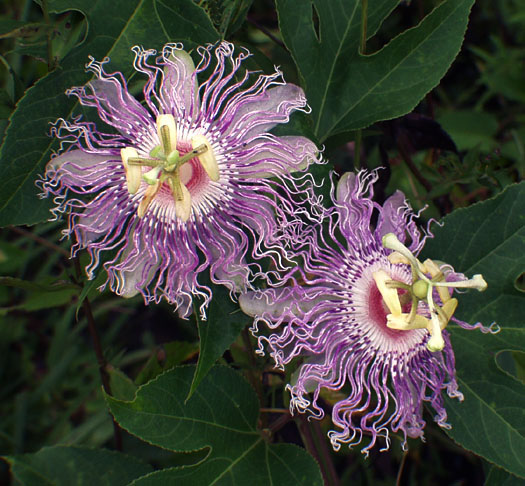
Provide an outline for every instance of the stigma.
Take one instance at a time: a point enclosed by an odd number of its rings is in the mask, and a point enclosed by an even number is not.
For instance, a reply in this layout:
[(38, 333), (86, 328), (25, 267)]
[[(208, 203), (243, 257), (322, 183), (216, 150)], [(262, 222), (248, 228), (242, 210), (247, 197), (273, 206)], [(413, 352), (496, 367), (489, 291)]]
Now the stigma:
[(188, 147), (187, 143), (181, 144), (177, 138), (177, 126), (172, 114), (162, 114), (157, 117), (156, 123), (157, 133), (160, 144), (154, 147), (149, 153), (149, 157), (141, 157), (134, 147), (126, 147), (121, 150), (121, 157), (126, 176), (126, 183), (129, 194), (136, 194), (144, 181), (148, 185), (137, 208), (137, 213), (140, 218), (144, 217), (163, 184), (167, 186), (172, 194), (176, 217), (184, 222), (188, 220), (191, 214), (192, 204), (191, 193), (181, 180), (180, 171), (181, 167), (192, 160), (197, 160), (210, 180), (215, 182), (220, 179), (219, 167), (212, 147), (207, 138), (201, 134), (195, 134), (191, 139), (191, 148), (184, 153), (183, 147)]
[[(387, 327), (398, 330), (427, 329), (430, 335), (426, 345), (428, 350), (432, 352), (441, 351), (445, 345), (442, 333), (456, 310), (458, 303), (457, 299), (451, 297), (451, 288), (471, 288), (482, 292), (487, 288), (487, 284), (481, 275), (476, 275), (471, 279), (454, 282), (448, 282), (438, 263), (430, 259), (420, 262), (406, 246), (392, 233), (387, 233), (382, 240), (384, 247), (394, 251), (387, 257), (392, 264), (405, 264), (411, 266), (412, 276), (412, 284), (392, 280), (387, 271), (381, 270), (374, 272), (373, 277), (387, 307), (390, 312), (387, 316)], [(398, 289), (403, 289), (410, 300), (410, 311), (405, 313), (399, 297)], [(420, 301), (426, 303), (426, 308), (419, 306)], [(436, 302), (434, 288), (439, 298)]]

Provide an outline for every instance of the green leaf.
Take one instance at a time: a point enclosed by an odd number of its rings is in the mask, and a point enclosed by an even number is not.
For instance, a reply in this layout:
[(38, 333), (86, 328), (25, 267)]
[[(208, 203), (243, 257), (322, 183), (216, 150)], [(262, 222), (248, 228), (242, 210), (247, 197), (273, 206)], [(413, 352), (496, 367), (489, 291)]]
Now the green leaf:
[(464, 403), (447, 399), (447, 409), (452, 429), (447, 432), (456, 442), (515, 475), (525, 478), (525, 463), (522, 458), (525, 447), (525, 385), (499, 367), (496, 362), (496, 355), (503, 350), (518, 351), (525, 349), (525, 295), (515, 287), (515, 282), (525, 269), (525, 182), (509, 187), (495, 198), (454, 212), (445, 218), (443, 228), (433, 228), (435, 237), (427, 242), (423, 256), (445, 261), (468, 276), (481, 273), (489, 285), (484, 293), (471, 291), (459, 296), (458, 318), (473, 324), (479, 321), (487, 326), (495, 321), (502, 328), (498, 334), (484, 334), (476, 330), (466, 330), (454, 325), (449, 326), (456, 358), (458, 384), (465, 397)]
[(198, 343), (182, 341), (174, 341), (162, 345), (152, 354), (135, 380), (136, 386), (144, 384), (157, 376), (163, 372), (190, 359), (198, 353)]
[[(319, 474), (314, 468), (315, 464), (310, 456), (302, 448), (289, 444), (275, 444), (263, 451), (261, 446), (246, 451), (246, 455), (242, 458), (243, 464), (232, 464), (227, 458), (218, 458), (190, 468), (171, 468), (156, 472), (132, 482), (129, 486), (203, 486), (221, 486), (241, 484), (249, 484), (253, 486), (265, 486), (269, 485), (278, 486), (313, 486), (322, 484)], [(305, 471), (305, 465), (311, 466)], [(244, 469), (240, 474), (237, 469)], [(310, 476), (313, 471), (316, 475)]]
[(205, 0), (200, 2), (200, 6), (205, 9), (214, 25), (220, 33), (222, 38), (228, 37), (240, 27), (244, 21), (247, 13), (252, 4), (253, 0)]
[(192, 451), (209, 447), (209, 456), (196, 466), (168, 469), (135, 481), (133, 485), (159, 484), (212, 485), (240, 484), (286, 486), (291, 485), (322, 486), (322, 479), (317, 464), (306, 452), (292, 445), (267, 443), (267, 435), (257, 430), (258, 412), (258, 400), (252, 388), (242, 377), (230, 368), (219, 366), (212, 369), (204, 379), (197, 391), (186, 401), (194, 373), (194, 366), (185, 366), (170, 370), (139, 389), (133, 402), (124, 402), (106, 396), (112, 414), (120, 425), (131, 433), (148, 442), (173, 451)]
[[(246, 325), (250, 324), (251, 320), (247, 315), (241, 312), (238, 305), (232, 302), (228, 290), (224, 287), (214, 286), (214, 295), (207, 312), (208, 316), (208, 321), (202, 321), (197, 316), (197, 321), (199, 333), (199, 341), (200, 345), (199, 358), (189, 393), (188, 398), (190, 398), (202, 380), (217, 361), (236, 339), (241, 331)], [(194, 315), (198, 316), (197, 311)]]
[(24, 486), (83, 486), (89, 486), (93, 485), (102, 486), (124, 486), (134, 479), (151, 471), (151, 466), (143, 463), (137, 459), (117, 452), (99, 449), (97, 450), (84, 447), (53, 446), (44, 448), (35, 453), (3, 457), (10, 465), (13, 476)]
[(49, 137), (49, 123), (61, 117), (68, 118), (79, 110), (75, 99), (68, 99), (64, 94), (65, 90), (72, 86), (85, 84), (91, 78), (83, 71), (89, 55), (101, 60), (106, 56), (112, 57), (110, 71), (120, 71), (128, 78), (133, 71), (131, 47), (135, 45), (159, 49), (167, 42), (183, 41), (188, 49), (198, 44), (213, 42), (219, 37), (203, 10), (190, 0), (179, 0), (167, 3), (156, 0), (132, 0), (124, 2), (108, 2), (104, 0), (94, 0), (90, 2), (71, 2), (55, 1), (50, 6), (51, 12), (60, 12), (67, 9), (77, 8), (83, 12), (88, 22), (88, 31), (85, 41), (66, 56), (61, 66), (40, 80), (21, 98), (12, 116), (0, 154), (0, 177), (4, 182), (0, 197), (0, 226), (37, 223), (48, 218), (51, 201), (38, 202), (36, 195), (38, 191), (34, 184), (35, 179), (41, 174), (53, 151), (59, 149), (56, 141)]
[(68, 52), (76, 45), (81, 43), (84, 39), (86, 31), (87, 23), (85, 19), (79, 12), (73, 11), (68, 12), (57, 16), (50, 15), (49, 23), (31, 24), (24, 28), (9, 34), (9, 36), (22, 37), (8, 54), (28, 55), (48, 64), (53, 67), (57, 65), (59, 60), (63, 59)]
[(467, 150), (477, 147), (481, 151), (488, 151), (494, 148), (498, 143), (495, 137), (499, 127), (498, 120), (494, 115), (484, 112), (468, 111), (451, 111), (443, 114), (437, 120), (452, 138), (460, 151)]
[(517, 351), (512, 353), (512, 355), (514, 359), (516, 370), (516, 377), (520, 380), (525, 384), (525, 352), (521, 351)]
[(523, 84), (523, 79), (521, 65), (523, 61), (523, 47), (512, 47), (496, 37), (491, 37), (491, 52), (486, 51), (477, 46), (471, 46), (472, 52), (481, 58), (479, 63), (480, 69), (480, 75), (479, 84), (489, 89), (489, 95), (502, 95), (513, 101), (520, 103), (525, 103), (525, 90)]
[[(2, 102), (5, 105), (2, 109), (2, 115), (3, 119), (7, 115), (8, 119), (13, 109), (9, 110), (9, 114), (6, 113), (6, 108), (10, 106), (14, 107), (15, 103), (19, 100), (24, 93), (25, 89), (25, 85), (20, 78), (11, 65), (3, 55), (0, 55), (0, 64), (3, 65), (7, 72), (7, 76), (11, 80), (6, 83), (6, 91), (2, 95)], [(3, 130), (5, 133), (5, 126)]]
[(0, 285), (4, 285), (6, 286), (20, 288), (32, 291), (55, 292), (65, 290), (79, 290), (78, 286), (67, 281), (58, 281), (52, 277), (47, 278), (45, 282), (35, 282), (8, 276), (0, 276)]
[(94, 279), (85, 281), (83, 283), (82, 289), (78, 298), (76, 307), (77, 315), (86, 298), (87, 298), (92, 302), (101, 295), (99, 288), (106, 281), (107, 277), (104, 272), (100, 271)]
[(78, 289), (64, 289), (60, 291), (44, 292), (35, 292), (29, 295), (19, 307), (27, 311), (33, 311), (52, 308), (72, 303), (76, 298), (78, 294)]
[(8, 124), (8, 119), (14, 109), (14, 105), (9, 95), (5, 89), (0, 89), (0, 144), (3, 139), (4, 134)]
[[(377, 121), (398, 117), (411, 111), (427, 92), (436, 86), (456, 56), (462, 43), (470, 10), (474, 0), (446, 0), (425, 17), (419, 25), (400, 34), (378, 52), (364, 56), (359, 54), (359, 44), (361, 25), (361, 0), (276, 0), (280, 27), (285, 44), (290, 51), (302, 77), (308, 101), (311, 106), (316, 136), (322, 141), (334, 134), (365, 127)], [(399, 4), (399, 0), (369, 0), (368, 5), (368, 38), (373, 36), (389, 13)], [(312, 8), (316, 11), (319, 21), (319, 34), (317, 34)]]
[(34, 282), (7, 276), (0, 276), (0, 286), (5, 285), (5, 286), (21, 288), (29, 291), (28, 296), (24, 299), (22, 303), (4, 310), (11, 310), (22, 309), (28, 311), (32, 311), (50, 308), (60, 306), (69, 303), (78, 295), (80, 288), (76, 285), (70, 282), (57, 280), (53, 277), (50, 277), (41, 282)]
[(488, 471), (485, 481), (484, 486), (523, 486), (524, 480), (508, 473), (502, 469), (495, 466), (492, 466)]
[(18, 20), (10, 19), (0, 19), (0, 39), (3, 39), (13, 37), (24, 37), (33, 36), (40, 32), (49, 28), (46, 24), (40, 23), (27, 22)]
[(112, 395), (118, 399), (127, 400), (132, 400), (135, 396), (136, 391), (137, 387), (134, 383), (125, 373), (118, 369), (110, 365), (107, 368), (110, 381), (110, 386)]

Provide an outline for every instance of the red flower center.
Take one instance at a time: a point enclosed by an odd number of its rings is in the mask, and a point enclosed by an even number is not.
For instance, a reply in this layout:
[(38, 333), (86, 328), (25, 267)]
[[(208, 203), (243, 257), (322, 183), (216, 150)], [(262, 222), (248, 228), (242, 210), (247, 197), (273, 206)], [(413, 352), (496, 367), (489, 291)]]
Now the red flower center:
[[(385, 303), (381, 294), (374, 280), (370, 283), (369, 296), (369, 316), (377, 325), (382, 332), (390, 337), (399, 337), (405, 334), (406, 331), (395, 330), (387, 327), (387, 315), (390, 314), (390, 311)], [(410, 301), (402, 306), (403, 312), (410, 312)], [(401, 296), (407, 292), (403, 289), (398, 289), (398, 295)]]

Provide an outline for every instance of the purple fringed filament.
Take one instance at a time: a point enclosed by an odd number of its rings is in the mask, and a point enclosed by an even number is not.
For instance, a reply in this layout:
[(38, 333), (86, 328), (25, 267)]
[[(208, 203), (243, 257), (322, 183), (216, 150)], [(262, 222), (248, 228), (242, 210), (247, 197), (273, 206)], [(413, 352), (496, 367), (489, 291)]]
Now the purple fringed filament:
[(40, 181), (44, 197), (52, 195), (57, 203), (54, 214), (69, 213), (69, 228), (65, 233), (76, 237), (72, 252), (85, 247), (92, 257), (86, 272), (91, 279), (103, 252), (113, 251), (117, 254), (104, 264), (111, 289), (121, 296), (130, 297), (141, 292), (146, 302), (163, 298), (175, 305), (182, 317), (191, 313), (192, 296), (203, 297), (202, 315), (211, 297), (211, 290), (197, 281), (199, 273), (209, 268), (212, 282), (226, 285), (232, 292), (245, 291), (259, 265), (245, 262), (249, 251), (254, 259), (269, 255), (278, 269), (285, 252), (285, 233), (297, 227), (295, 200), (315, 202), (307, 174), (292, 174), (319, 160), (319, 153), (314, 143), (300, 136), (275, 136), (268, 132), (275, 125), (287, 122), (293, 110), (308, 111), (303, 91), (298, 87), (284, 82), (279, 71), (271, 75), (254, 75), (240, 66), (250, 53), (242, 50), (236, 55), (232, 44), (224, 42), (216, 46), (200, 47), (196, 51), (200, 58), (197, 67), (181, 45), (167, 44), (153, 63), (149, 61), (157, 52), (135, 47), (135, 70), (147, 76), (142, 104), (130, 94), (124, 77), (120, 73), (106, 74), (103, 62), (92, 61), (86, 66), (95, 78), (84, 87), (71, 88), (66, 94), (76, 96), (82, 106), (97, 108), (101, 120), (114, 129), (115, 133), (104, 133), (92, 122), (58, 120), (53, 132), (61, 141), (62, 152), (48, 163), (44, 180)]
[[(241, 309), (256, 318), (252, 331), (259, 335), (261, 322), (270, 330), (259, 337), (259, 351), (262, 355), (265, 344), (280, 369), (301, 356), (299, 367), (287, 388), (291, 394), (291, 411), (309, 412), (317, 419), (325, 415), (318, 401), (322, 390), (338, 392), (337, 396), (348, 395), (333, 405), (332, 420), (336, 428), (328, 433), (333, 447), (337, 451), (343, 443), (353, 446), (361, 443), (365, 435), (371, 438), (362, 451), (367, 454), (379, 437), (384, 437), (389, 448), (389, 432), (402, 433), (404, 448), (408, 437), (424, 437), (423, 402), (428, 402), (436, 412), (435, 420), (441, 427), (448, 428), (442, 391), (455, 398), (463, 399), (456, 383), (454, 353), (445, 327), (451, 318), (465, 329), (475, 327), (452, 318), (457, 302), (451, 292), (457, 287), (483, 289), (487, 286), (480, 275), (468, 280), (447, 265), (427, 260), (421, 263), (416, 257), (425, 242), (414, 221), (415, 216), (399, 190), (381, 206), (372, 201), (373, 186), (378, 174), (362, 172), (357, 175), (346, 173), (338, 184), (327, 232), (312, 233), (311, 241), (297, 252), (297, 258), (304, 261), (303, 284), (246, 293), (240, 297)], [(374, 212), (378, 217), (375, 229), (371, 223)]]

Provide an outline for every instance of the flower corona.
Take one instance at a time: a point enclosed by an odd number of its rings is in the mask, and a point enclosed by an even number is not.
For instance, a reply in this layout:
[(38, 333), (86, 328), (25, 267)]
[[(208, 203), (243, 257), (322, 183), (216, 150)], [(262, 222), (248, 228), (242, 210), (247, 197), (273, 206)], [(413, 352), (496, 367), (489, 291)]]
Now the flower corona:
[(479, 324), (472, 326), (453, 317), (458, 301), (451, 296), (455, 288), (473, 288), (484, 291), (486, 284), (479, 274), (469, 281), (446, 264), (427, 259), (422, 264), (417, 258), (427, 238), (416, 227), (414, 214), (399, 190), (381, 206), (373, 201), (373, 184), (377, 179), (377, 172), (361, 172), (357, 174), (347, 173), (340, 179), (334, 198), (335, 207), (329, 215), (327, 229), (320, 226), (310, 234), (311, 240), (297, 248), (296, 260), (304, 263), (304, 269), (283, 276), (281, 286), (244, 294), (240, 298), (241, 309), (256, 318), (252, 330), (258, 336), (260, 354), (267, 347), (277, 366), (283, 368), (298, 359), (299, 366), (287, 387), (291, 394), (291, 411), (308, 412), (321, 419), (325, 413), (320, 401), (321, 396), (333, 400), (332, 421), (336, 428), (328, 433), (334, 449), (338, 450), (342, 444), (357, 445), (368, 436), (370, 440), (363, 450), (367, 454), (381, 436), (389, 447), (389, 432), (401, 432), (405, 447), (407, 437), (422, 437), (424, 428), (423, 403), (427, 402), (435, 411), (435, 421), (442, 427), (449, 428), (442, 392), (462, 400), (456, 381), (454, 352), (445, 326), (452, 320), (464, 329), (481, 328), (483, 332), (494, 331)]
[(210, 287), (198, 281), (198, 275), (208, 268), (212, 282), (225, 285), (234, 293), (249, 289), (254, 276), (264, 274), (256, 260), (268, 256), (279, 270), (286, 258), (286, 245), (298, 224), (299, 213), (315, 219), (315, 215), (300, 206), (306, 202), (316, 205), (311, 178), (303, 169), (321, 159), (314, 142), (300, 136), (275, 136), (270, 131), (276, 124), (287, 123), (293, 110), (309, 110), (302, 89), (284, 82), (278, 70), (272, 75), (255, 74), (241, 67), (249, 53), (241, 48), (236, 54), (233, 44), (224, 42), (195, 49), (198, 63), (178, 44), (167, 44), (153, 62), (157, 52), (135, 47), (135, 70), (146, 76), (142, 102), (131, 95), (124, 77), (120, 73), (106, 74), (105, 65), (109, 59), (98, 62), (92, 59), (86, 68), (95, 76), (86, 86), (73, 88), (67, 93), (77, 97), (82, 106), (95, 108), (107, 131), (79, 118), (57, 121), (52, 132), (61, 140), (61, 153), (48, 162), (45, 178), (40, 182), (44, 197), (53, 196), (56, 202), (55, 214), (69, 213), (69, 227), (65, 234), (75, 236), (74, 253), (84, 247), (92, 257), (86, 271), (91, 278), (104, 253), (109, 285), (117, 294), (128, 297), (141, 293), (146, 302), (164, 299), (174, 304), (184, 318), (192, 311), (191, 303), (194, 296), (202, 297), (201, 311), (203, 315), (211, 297)]

